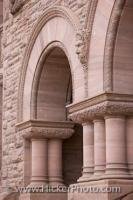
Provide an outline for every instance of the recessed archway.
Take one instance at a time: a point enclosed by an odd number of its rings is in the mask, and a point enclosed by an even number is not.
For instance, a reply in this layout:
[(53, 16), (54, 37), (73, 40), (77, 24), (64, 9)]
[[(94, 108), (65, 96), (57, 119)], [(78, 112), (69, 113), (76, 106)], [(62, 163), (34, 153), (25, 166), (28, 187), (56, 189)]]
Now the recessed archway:
[(66, 105), (72, 103), (72, 80), (71, 73), (68, 60), (65, 54), (61, 48), (55, 47), (55, 48), (51, 50), (45, 61), (45, 62), (44, 66), (40, 72), (40, 77), (38, 83), (36, 95), (36, 118), (39, 119), (47, 121), (63, 121), (67, 120), (66, 107)]

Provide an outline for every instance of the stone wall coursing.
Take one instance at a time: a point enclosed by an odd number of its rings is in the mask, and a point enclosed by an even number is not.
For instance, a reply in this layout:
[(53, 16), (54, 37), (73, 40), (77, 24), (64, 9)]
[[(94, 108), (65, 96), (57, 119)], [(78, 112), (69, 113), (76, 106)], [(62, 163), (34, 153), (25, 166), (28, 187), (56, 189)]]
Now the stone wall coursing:
[[(20, 185), (22, 186), (23, 182), (23, 151), (24, 153), (22, 136), (15, 132), (15, 126), (17, 122), (17, 111), (19, 79), (20, 72), (22, 65), (25, 50), (32, 31), (39, 18), (43, 13), (46, 8), (52, 0), (47, 3), (43, 0), (33, 0), (35, 1), (29, 0), (25, 1), (23, 8), (19, 12), (14, 15), (10, 14), (8, 1), (4, 0), (4, 16), (3, 33), (2, 46), (3, 68), (3, 140), (3, 144), (2, 173), (2, 184), (3, 188), (12, 187)], [(86, 7), (87, 1), (64, 0), (64, 1), (59, 2), (63, 5), (71, 9), (79, 16), (79, 20), (83, 23), (85, 16), (83, 11)]]

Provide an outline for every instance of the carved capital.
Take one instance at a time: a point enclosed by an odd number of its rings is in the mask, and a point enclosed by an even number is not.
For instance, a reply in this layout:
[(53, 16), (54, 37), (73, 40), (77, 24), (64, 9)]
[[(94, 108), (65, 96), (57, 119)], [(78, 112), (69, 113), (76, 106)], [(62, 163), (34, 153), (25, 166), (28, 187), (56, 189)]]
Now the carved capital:
[(11, 14), (14, 14), (20, 10), (24, 3), (23, 0), (9, 0), (10, 2), (10, 8)]
[(49, 122), (33, 120), (32, 120), (22, 123), (16, 125), (16, 128), (17, 132), (21, 132), (22, 136), (26, 139), (37, 139), (35, 138), (41, 139), (45, 138), (48, 139), (55, 138), (66, 139), (72, 136), (74, 132), (74, 124), (71, 122)]
[(82, 124), (92, 120), (106, 116), (114, 115), (115, 116), (121, 115), (125, 116), (129, 116), (133, 115), (133, 95), (129, 95), (111, 94), (106, 93), (101, 95), (100, 95), (91, 99), (86, 100), (82, 102), (72, 105), (71, 105), (68, 107), (69, 117), (71, 119), (75, 122)]

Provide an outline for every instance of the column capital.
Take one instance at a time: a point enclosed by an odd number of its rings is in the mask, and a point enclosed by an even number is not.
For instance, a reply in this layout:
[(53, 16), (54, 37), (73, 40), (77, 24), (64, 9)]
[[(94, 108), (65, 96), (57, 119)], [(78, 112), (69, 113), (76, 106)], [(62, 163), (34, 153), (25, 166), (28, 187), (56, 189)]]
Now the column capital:
[(26, 139), (50, 139), (55, 138), (62, 139), (66, 139), (72, 136), (74, 132), (74, 126), (75, 126), (73, 122), (50, 122), (35, 120), (30, 120), (19, 124), (17, 124), (16, 128), (17, 132), (21, 132), (23, 137)]
[(85, 99), (84, 101), (76, 103), (77, 104), (72, 104), (68, 106), (67, 105), (69, 116), (69, 118), (73, 120), (74, 122), (82, 124), (88, 122), (88, 121), (92, 121), (97, 118), (104, 118), (104, 117), (109, 115), (116, 116), (125, 116), (123, 115), (129, 116), (133, 115), (133, 95), (118, 94), (110, 93), (104, 93), (102, 94), (97, 96), (89, 99)]

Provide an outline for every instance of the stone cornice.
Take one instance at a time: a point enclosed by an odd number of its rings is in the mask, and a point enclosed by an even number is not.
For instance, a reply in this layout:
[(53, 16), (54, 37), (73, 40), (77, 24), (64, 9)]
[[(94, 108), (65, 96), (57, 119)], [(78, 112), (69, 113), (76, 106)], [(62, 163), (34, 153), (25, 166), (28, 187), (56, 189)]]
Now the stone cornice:
[(68, 108), (69, 118), (73, 120), (74, 122), (81, 123), (87, 122), (88, 120), (92, 120), (94, 119), (103, 117), (107, 115), (129, 115), (127, 116), (133, 115), (133, 95), (106, 93), (105, 93), (96, 97), (80, 102), (76, 104), (72, 104), (68, 106)]
[(74, 123), (72, 122), (50, 122), (35, 120), (31, 120), (29, 121), (25, 121), (27, 122), (20, 123), (16, 125), (16, 130), (17, 132), (21, 132), (23, 137), (26, 139), (32, 139), (41, 138), (39, 139), (48, 138), (46, 139), (56, 138), (65, 139), (71, 137), (74, 132)]

